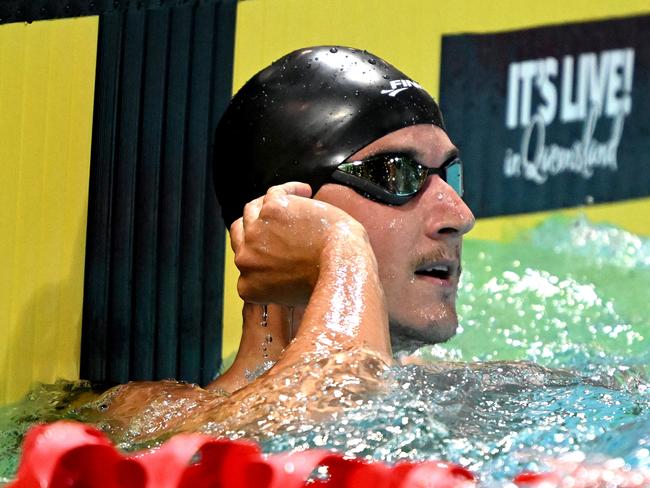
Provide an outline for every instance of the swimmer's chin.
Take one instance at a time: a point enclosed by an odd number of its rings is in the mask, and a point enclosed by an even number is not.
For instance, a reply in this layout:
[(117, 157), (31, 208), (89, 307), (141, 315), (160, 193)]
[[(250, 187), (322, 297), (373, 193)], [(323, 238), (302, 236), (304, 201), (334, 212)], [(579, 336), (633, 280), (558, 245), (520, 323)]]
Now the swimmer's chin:
[(391, 321), (390, 328), (391, 341), (393, 344), (393, 349), (395, 349), (395, 344), (401, 341), (415, 341), (427, 344), (434, 344), (446, 342), (456, 334), (458, 326), (458, 319), (443, 321), (435, 321), (420, 325), (405, 325), (401, 323)]

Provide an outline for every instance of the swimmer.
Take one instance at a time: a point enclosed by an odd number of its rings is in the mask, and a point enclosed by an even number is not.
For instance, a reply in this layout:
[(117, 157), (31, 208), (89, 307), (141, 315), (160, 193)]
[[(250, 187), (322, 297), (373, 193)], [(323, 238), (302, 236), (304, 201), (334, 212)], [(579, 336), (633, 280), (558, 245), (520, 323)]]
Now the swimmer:
[[(230, 228), (236, 263), (241, 273), (237, 289), (244, 300), (242, 343), (234, 365), (209, 386), (231, 391), (246, 384), (245, 372), (260, 368), (259, 346), (265, 332), (260, 326), (263, 304), (268, 304), (266, 321), (275, 339), (269, 357), (274, 361), (310, 347), (294, 334), (303, 328), (305, 305), (323, 307), (320, 316), (332, 317), (338, 309), (337, 298), (326, 301), (311, 291), (317, 276), (331, 288), (344, 275), (350, 281), (356, 274), (340, 265), (348, 259), (364, 257), (373, 261), (372, 268), (383, 292), (385, 318), (355, 333), (357, 342), (385, 355), (390, 352), (383, 324), (388, 322), (390, 335), (415, 338), (433, 344), (453, 337), (458, 323), (455, 304), (459, 275), (462, 238), (474, 225), (474, 217), (462, 199), (462, 166), (457, 149), (446, 134), (439, 106), (421, 86), (388, 63), (364, 51), (336, 46), (322, 46), (293, 51), (254, 76), (233, 98), (217, 129), (214, 171), (215, 184), (224, 219)], [(313, 234), (344, 243), (327, 255), (310, 257)], [(374, 304), (350, 283), (357, 309), (370, 310)], [(300, 223), (294, 217), (278, 218), (288, 201), (302, 214)], [(341, 274), (330, 277), (319, 274), (325, 260), (332, 260)], [(295, 180), (307, 185), (276, 187)], [(284, 261), (276, 274), (267, 271)], [(339, 232), (340, 222), (344, 222), (348, 234)], [(280, 247), (288, 235), (289, 247)], [(356, 242), (368, 242), (370, 246), (357, 246)]]
[[(324, 412), (365, 391), (381, 390), (381, 369), (392, 363), (391, 336), (413, 337), (433, 344), (453, 337), (457, 326), (455, 302), (459, 278), (462, 238), (474, 225), (474, 217), (462, 199), (462, 166), (457, 149), (446, 134), (439, 107), (420, 85), (386, 62), (364, 51), (336, 46), (322, 46), (293, 51), (254, 76), (234, 97), (218, 125), (215, 141), (214, 179), (222, 214), (228, 227), (239, 273), (238, 291), (244, 302), (242, 340), (233, 366), (204, 389), (169, 383), (133, 383), (110, 391), (97, 401), (104, 419), (117, 430), (136, 432), (135, 438), (180, 430), (199, 430), (207, 422), (219, 426), (243, 410), (254, 411), (243, 423), (267, 412), (270, 404), (281, 419), (274, 394), (277, 378), (292, 378), (300, 387), (303, 403), (294, 399), (294, 411)], [(311, 394), (315, 391), (326, 397), (319, 385), (329, 375), (350, 373), (363, 380), (354, 382), (345, 396), (318, 403)], [(319, 364), (319, 374), (295, 378), (311, 364)], [(275, 365), (253, 382), (251, 372), (263, 371), (269, 364)], [(142, 411), (153, 411), (155, 419), (143, 420)], [(354, 354), (364, 357), (350, 367)]]

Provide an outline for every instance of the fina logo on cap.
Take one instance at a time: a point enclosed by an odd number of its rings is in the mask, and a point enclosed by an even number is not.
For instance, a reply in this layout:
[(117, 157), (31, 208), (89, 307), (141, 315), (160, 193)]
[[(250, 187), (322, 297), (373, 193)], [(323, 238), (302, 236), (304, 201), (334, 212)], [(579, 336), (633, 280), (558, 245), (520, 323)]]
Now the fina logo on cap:
[(381, 94), (386, 94), (391, 97), (395, 97), (399, 93), (409, 88), (414, 87), (419, 89), (423, 89), (417, 82), (410, 80), (396, 80), (390, 81), (391, 89), (385, 89), (381, 91)]

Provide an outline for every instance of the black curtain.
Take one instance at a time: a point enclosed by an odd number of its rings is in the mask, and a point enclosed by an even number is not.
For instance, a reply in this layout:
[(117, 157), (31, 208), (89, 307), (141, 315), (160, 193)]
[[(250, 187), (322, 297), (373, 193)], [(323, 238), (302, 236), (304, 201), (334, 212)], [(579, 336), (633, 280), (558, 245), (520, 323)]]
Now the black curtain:
[(213, 188), (211, 169), (213, 130), (229, 99), (231, 90), (236, 0), (191, 1), (105, 2), (100, 15), (88, 216), (82, 338), (81, 378), (104, 383), (120, 383), (130, 380), (173, 378), (205, 384), (213, 378), (220, 366), (223, 275), (224, 229)]

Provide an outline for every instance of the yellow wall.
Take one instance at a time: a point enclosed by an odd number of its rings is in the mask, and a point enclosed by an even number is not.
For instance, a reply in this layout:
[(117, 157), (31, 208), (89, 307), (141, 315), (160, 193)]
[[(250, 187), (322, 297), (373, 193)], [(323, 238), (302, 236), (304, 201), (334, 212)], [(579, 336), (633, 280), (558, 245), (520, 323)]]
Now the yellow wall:
[[(246, 80), (273, 60), (292, 50), (310, 45), (337, 44), (367, 49), (394, 64), (434, 94), (439, 92), (439, 79), (441, 35), (468, 32), (492, 32), (574, 21), (593, 20), (617, 16), (626, 16), (650, 12), (648, 0), (628, 0), (620, 2), (609, 0), (549, 0), (543, 1), (505, 0), (489, 2), (482, 0), (256, 0), (247, 0), (239, 4), (237, 21), (234, 78), (234, 90), (238, 89)], [(238, 345), (241, 323), (240, 313), (241, 303), (236, 293), (237, 273), (230, 254), (226, 257), (224, 331), (224, 356), (232, 354)], [(506, 229), (511, 222), (518, 222), (518, 226), (531, 224), (541, 219), (538, 215), (519, 219), (490, 219), (477, 225), (475, 236), (482, 238), (500, 238), (508, 233)], [(610, 218), (622, 215), (617, 206), (589, 210), (595, 215), (605, 215), (604, 220), (618, 221)], [(650, 198), (635, 205), (636, 210), (643, 209), (639, 215), (650, 215)], [(650, 235), (650, 219), (646, 218), (645, 233)], [(626, 224), (635, 224), (631, 218)]]
[(0, 404), (20, 398), (31, 383), (37, 381), (53, 382), (57, 377), (77, 378), (79, 373), (80, 338), (91, 132), (98, 22), (96, 17), (0, 25)]
[(470, 239), (508, 241), (525, 230), (535, 226), (552, 215), (577, 216), (584, 216), (594, 223), (601, 223), (612, 224), (638, 235), (650, 236), (650, 198), (643, 198), (612, 203), (541, 212), (511, 216), (505, 216), (482, 219), (478, 221), (475, 227), (467, 237)]

